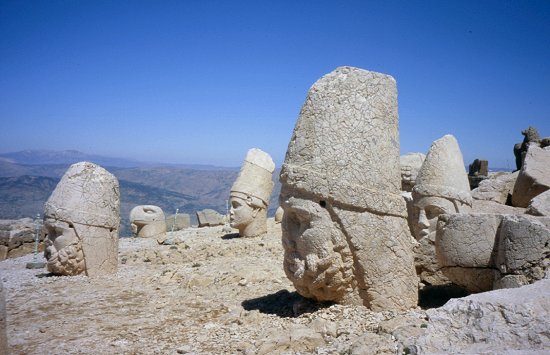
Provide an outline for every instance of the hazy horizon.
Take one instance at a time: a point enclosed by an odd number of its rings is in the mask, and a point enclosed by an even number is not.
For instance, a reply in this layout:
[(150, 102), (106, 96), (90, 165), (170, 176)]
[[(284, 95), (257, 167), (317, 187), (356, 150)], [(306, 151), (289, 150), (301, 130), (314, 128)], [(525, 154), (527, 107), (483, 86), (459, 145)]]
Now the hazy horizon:
[(348, 65), (392, 75), (397, 80), (401, 153), (427, 152), (431, 143), (445, 134), (453, 134), (459, 142), (466, 166), (477, 158), (489, 160), (489, 167), (514, 167), (513, 144), (523, 141), (522, 130), (533, 125), (543, 137), (550, 134), (550, 0), (512, 1), (357, 1), (335, 2), (202, 1), (122, 2), (98, 1), (0, 1), (0, 115), (3, 125), (0, 135), (0, 153), (34, 149), (65, 150), (145, 161), (239, 167), (249, 148), (257, 147), (269, 153), (280, 167), (307, 91), (316, 80), (338, 67)]

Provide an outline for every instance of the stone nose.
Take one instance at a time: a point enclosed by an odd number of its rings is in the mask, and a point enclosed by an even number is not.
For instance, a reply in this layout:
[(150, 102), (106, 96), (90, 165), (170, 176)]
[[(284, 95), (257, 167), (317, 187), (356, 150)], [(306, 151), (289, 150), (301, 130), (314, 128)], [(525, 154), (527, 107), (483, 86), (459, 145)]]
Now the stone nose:
[(424, 209), (420, 209), (420, 211), (418, 219), (418, 223), (420, 227), (425, 228), (429, 228), (429, 222), (426, 216), (425, 210)]

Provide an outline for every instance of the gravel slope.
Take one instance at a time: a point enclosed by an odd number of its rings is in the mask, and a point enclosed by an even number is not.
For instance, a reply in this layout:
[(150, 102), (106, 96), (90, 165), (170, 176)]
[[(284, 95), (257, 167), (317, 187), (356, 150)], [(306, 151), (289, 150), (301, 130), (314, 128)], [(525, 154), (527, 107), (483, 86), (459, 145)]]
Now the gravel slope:
[(119, 244), (119, 269), (116, 275), (92, 279), (84, 276), (70, 277), (51, 276), (44, 270), (29, 270), (24, 267), (32, 259), (32, 255), (0, 262), (0, 273), (6, 292), (9, 346), (13, 354), (245, 354), (299, 353), (303, 354), (368, 353), (393, 354), (404, 351), (403, 345), (422, 333), (426, 325), (425, 311), (418, 309), (399, 314), (392, 312), (374, 313), (363, 307), (320, 304), (304, 299), (296, 293), (284, 274), (282, 266), (283, 252), (280, 240), (280, 226), (269, 219), (269, 233), (261, 238), (237, 238), (233, 235), (224, 236), (221, 227), (193, 228), (166, 235), (173, 245), (159, 245), (156, 240), (122, 238)]

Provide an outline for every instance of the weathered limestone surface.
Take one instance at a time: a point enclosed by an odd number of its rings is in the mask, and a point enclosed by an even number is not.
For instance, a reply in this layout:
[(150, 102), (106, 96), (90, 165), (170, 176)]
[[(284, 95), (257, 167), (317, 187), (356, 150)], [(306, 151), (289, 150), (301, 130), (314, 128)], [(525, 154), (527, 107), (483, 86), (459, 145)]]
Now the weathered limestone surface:
[(280, 206), (279, 206), (276, 211), (274, 218), (275, 222), (277, 223), (281, 223), (283, 217), (284, 211), (282, 207)]
[(210, 209), (204, 209), (204, 210), (196, 212), (199, 227), (216, 226), (225, 224), (224, 223), (224, 216), (214, 210)]
[(412, 227), (413, 234), (418, 241), (418, 245), (414, 247), (415, 255), (415, 264), (416, 270), (423, 284), (434, 285), (449, 283), (447, 277), (441, 272), (435, 256), (435, 234), (437, 223), (437, 219), (441, 214), (448, 213), (448, 214), (465, 212), (469, 210), (472, 204), (467, 176), (464, 166), (463, 158), (457, 140), (451, 135), (446, 135), (433, 142), (418, 174), (415, 185), (412, 191), (412, 205), (408, 203), (409, 222)]
[(432, 309), (427, 311), (429, 320), (425, 335), (417, 339), (412, 347), (420, 354), (542, 354), (550, 351), (550, 295), (550, 280), (545, 279), (519, 288), (487, 292), (451, 300), (441, 308)]
[(526, 213), (533, 215), (550, 217), (550, 189), (533, 198), (530, 202), (527, 209)]
[(463, 286), (471, 292), (480, 292), (500, 288), (517, 287), (543, 279), (550, 265), (550, 218), (539, 218), (522, 215), (476, 214), (455, 214), (440, 216), (438, 224), (436, 242), (436, 250), (437, 258), (443, 272), (450, 280), (459, 285)]
[(274, 185), (272, 178), (272, 174), (275, 168), (275, 165), (272, 159), (268, 154), (257, 148), (253, 148), (248, 151), (238, 176), (231, 189), (230, 194), (230, 224), (232, 228), (238, 229), (240, 237), (254, 237), (262, 235), (267, 232), (267, 209), (269, 201)]
[(171, 215), (166, 218), (166, 225), (167, 231), (179, 231), (191, 227), (191, 217), (189, 214), (181, 213)]
[(502, 214), (522, 214), (526, 213), (526, 209), (524, 208), (500, 204), (500, 203), (488, 200), (475, 200), (474, 198), (472, 205), (472, 212), (477, 213)]
[(405, 202), (400, 195), (399, 143), (396, 82), (391, 76), (350, 67), (340, 67), (318, 80), (309, 91), (290, 141), (280, 177), (281, 185), (280, 204), (284, 210), (282, 225), (285, 273), (301, 295), (319, 300), (350, 304), (363, 304), (374, 310), (405, 309), (417, 306), (417, 279), (413, 265), (412, 240), (407, 226)]
[(540, 146), (540, 140), (541, 142), (540, 136), (537, 129), (533, 127), (529, 126), (529, 127), (521, 132), (524, 137), (522, 143), (518, 143), (514, 145), (514, 153), (516, 161), (516, 166), (517, 170), (523, 169), (522, 168), (526, 154), (530, 145)]
[(471, 292), (479, 292), (492, 290), (494, 281), (498, 278), (494, 262), (495, 254), (495, 241), (500, 224), (502, 220), (502, 215), (486, 214), (456, 214), (452, 215), (443, 215), (439, 217), (435, 246), (438, 263), (442, 271), (451, 281), (464, 287)]
[(506, 215), (501, 224), (498, 245), (498, 251), (496, 257), (496, 266), (501, 274), (501, 278), (506, 277), (506, 283), (497, 287), (516, 287), (531, 283), (537, 280), (544, 278), (550, 266), (550, 218), (530, 218), (523, 216)]
[(414, 186), (419, 171), (425, 159), (425, 155), (421, 153), (407, 153), (407, 154), (400, 156), (401, 180), (401, 190), (410, 192)]
[(164, 213), (160, 207), (152, 205), (141, 205), (133, 208), (130, 213), (130, 220), (133, 237), (152, 238), (156, 238), (161, 237), (166, 234), (167, 228)]
[(531, 199), (544, 192), (550, 189), (550, 147), (542, 148), (532, 144), (529, 147), (524, 159), (523, 165), (520, 171), (513, 189), (512, 200), (512, 205), (519, 207), (527, 207)]
[(67, 275), (74, 275), (84, 273), (89, 276), (96, 276), (115, 273), (117, 269), (118, 259), (118, 231), (120, 220), (120, 197), (118, 181), (115, 176), (96, 164), (85, 162), (81, 162), (72, 165), (63, 176), (45, 204), (44, 224), (47, 234), (45, 256), (48, 261), (48, 270), (54, 274)]
[[(22, 218), (24, 219), (12, 220), (0, 220), (0, 260), (4, 260), (8, 258), (14, 258), (34, 252), (35, 238), (35, 225), (33, 220), (29, 218)], [(43, 243), (44, 235), (40, 232), (39, 239), (39, 250), (43, 251), (44, 247)]]
[(419, 215), (415, 237), (419, 239), (423, 238), (434, 232), (438, 215), (445, 213), (464, 213), (470, 210), (472, 203), (468, 179), (464, 166), (463, 157), (456, 139), (453, 135), (446, 135), (432, 143), (425, 160), (417, 176), (416, 184), (413, 189), (412, 194), (415, 207), (419, 209)]
[(501, 204), (505, 204), (512, 193), (519, 171), (513, 172), (515, 173), (500, 172), (490, 175), (489, 178), (484, 180), (479, 183), (479, 186), (471, 191), (472, 197), (476, 200), (487, 200), (497, 202)]
[(0, 277), (0, 354), (8, 354), (8, 348), (7, 329), (6, 306), (3, 283)]

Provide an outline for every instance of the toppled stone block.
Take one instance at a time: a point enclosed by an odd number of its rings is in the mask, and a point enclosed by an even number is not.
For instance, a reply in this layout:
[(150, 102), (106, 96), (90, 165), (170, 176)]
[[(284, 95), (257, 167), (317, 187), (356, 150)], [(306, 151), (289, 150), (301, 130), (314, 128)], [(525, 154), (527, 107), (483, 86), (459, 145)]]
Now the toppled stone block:
[(523, 165), (520, 171), (513, 189), (512, 198), (512, 202), (513, 206), (522, 207), (527, 207), (531, 199), (544, 192), (550, 189), (550, 149), (546, 148), (541, 148), (535, 145), (530, 145), (524, 159)]
[(191, 227), (191, 216), (188, 214), (183, 213), (181, 214), (176, 214), (171, 215), (166, 218), (166, 225), (167, 231), (178, 231), (186, 229), (190, 227)]
[(513, 172), (515, 173), (500, 172), (490, 175), (489, 178), (484, 180), (479, 183), (479, 186), (471, 191), (472, 197), (476, 200), (485, 200), (497, 202), (504, 205), (511, 196), (519, 171)]
[(516, 287), (542, 279), (545, 275), (550, 265), (549, 257), (550, 253), (550, 218), (540, 218), (516, 215), (470, 214), (441, 215), (438, 226), (436, 240), (436, 252), (438, 261), (444, 274), (453, 282), (464, 287), (471, 292), (481, 292), (504, 287)]
[(409, 347), (419, 354), (540, 354), (550, 352), (550, 306), (550, 280), (543, 280), (516, 289), (498, 290), (472, 295), (462, 298), (452, 299), (442, 307), (426, 311), (429, 319), (426, 333), (415, 340), (413, 345)]
[(224, 218), (224, 216), (214, 210), (210, 209), (204, 209), (204, 210), (196, 212), (199, 227), (215, 226), (222, 225), (225, 223)]
[(527, 209), (526, 213), (533, 215), (540, 216), (545, 216), (550, 217), (550, 189), (533, 198), (530, 202)]
[[(34, 252), (35, 244), (36, 226), (34, 221), (29, 218), (22, 218), (24, 219), (12, 220), (0, 220), (0, 260), (4, 260), (8, 258), (14, 258), (29, 254)], [(39, 235), (39, 251), (43, 251), (44, 247), (44, 235), (40, 230)]]
[(546, 225), (540, 222), (544, 221), (522, 216), (505, 215), (501, 224), (498, 245), (498, 251), (496, 255), (495, 265), (503, 276), (510, 275), (517, 275), (522, 277), (516, 277), (517, 282), (516, 287), (542, 279), (545, 275), (546, 271), (550, 265), (550, 231), (547, 226), (550, 224), (550, 218), (546, 218)]

